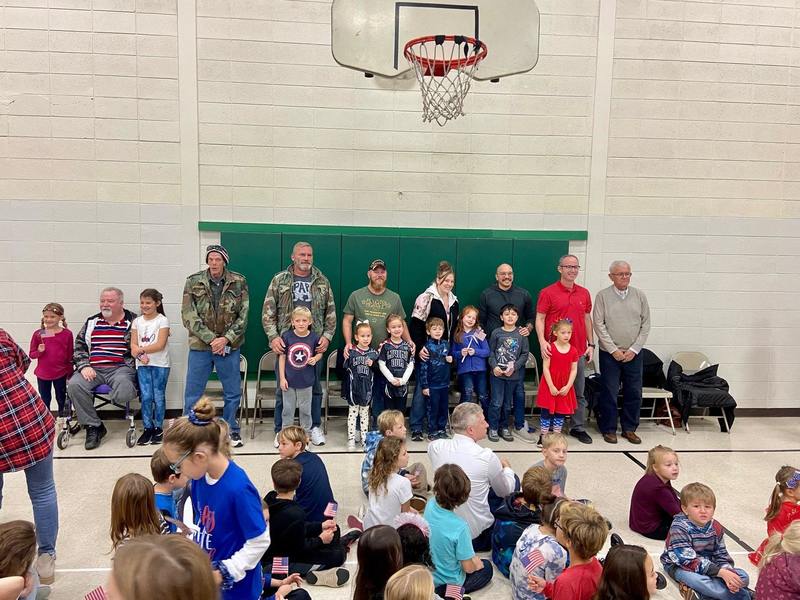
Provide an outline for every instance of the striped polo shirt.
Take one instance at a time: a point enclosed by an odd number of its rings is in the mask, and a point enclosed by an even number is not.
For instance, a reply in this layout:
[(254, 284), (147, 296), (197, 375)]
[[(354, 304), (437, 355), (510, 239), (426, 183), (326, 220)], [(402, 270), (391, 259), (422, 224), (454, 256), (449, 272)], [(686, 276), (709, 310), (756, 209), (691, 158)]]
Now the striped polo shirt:
[(95, 367), (108, 367), (124, 364), (124, 358), (127, 351), (126, 335), (131, 325), (130, 321), (125, 319), (112, 324), (99, 317), (91, 334), (91, 343), (90, 366)]

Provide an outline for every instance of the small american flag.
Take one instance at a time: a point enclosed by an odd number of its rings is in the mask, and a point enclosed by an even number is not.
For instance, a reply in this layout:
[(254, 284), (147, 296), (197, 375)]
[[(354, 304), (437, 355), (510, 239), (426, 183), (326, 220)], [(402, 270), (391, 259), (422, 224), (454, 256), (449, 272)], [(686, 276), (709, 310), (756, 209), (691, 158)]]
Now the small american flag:
[(544, 556), (538, 548), (532, 550), (520, 559), (528, 574), (532, 573), (534, 569), (542, 565), (546, 562)]
[(480, 341), (484, 341), (485, 340), (487, 336), (485, 332), (482, 328), (478, 328), (476, 332), (474, 333), (474, 337)]
[(338, 503), (334, 502), (329, 502), (324, 512), (324, 516), (335, 518), (338, 510)]
[(444, 597), (454, 600), (463, 600), (464, 587), (458, 584), (447, 584), (445, 590)]
[(107, 596), (105, 591), (102, 586), (98, 586), (98, 587), (92, 590), (87, 594), (85, 596), (84, 600), (107, 600)]
[(53, 337), (55, 336), (55, 333), (45, 328), (43, 328), (40, 335), (42, 338)]
[(289, 568), (289, 564), (288, 557), (275, 557), (273, 560), (271, 573), (274, 575), (280, 575), (278, 574), (288, 575)]

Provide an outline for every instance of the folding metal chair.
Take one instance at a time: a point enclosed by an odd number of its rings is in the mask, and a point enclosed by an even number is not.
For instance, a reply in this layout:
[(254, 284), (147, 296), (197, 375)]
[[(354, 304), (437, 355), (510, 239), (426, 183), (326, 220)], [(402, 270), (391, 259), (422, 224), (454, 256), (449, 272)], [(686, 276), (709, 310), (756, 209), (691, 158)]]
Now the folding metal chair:
[(263, 407), (264, 399), (271, 393), (274, 407), (276, 385), (277, 381), (271, 381), (272, 385), (267, 386), (262, 384), (262, 374), (267, 373), (274, 374), (277, 360), (277, 354), (273, 351), (267, 351), (259, 360), (256, 382), (253, 418), (251, 428), (250, 439), (254, 439), (255, 435), (256, 421), (260, 424), (263, 424)]

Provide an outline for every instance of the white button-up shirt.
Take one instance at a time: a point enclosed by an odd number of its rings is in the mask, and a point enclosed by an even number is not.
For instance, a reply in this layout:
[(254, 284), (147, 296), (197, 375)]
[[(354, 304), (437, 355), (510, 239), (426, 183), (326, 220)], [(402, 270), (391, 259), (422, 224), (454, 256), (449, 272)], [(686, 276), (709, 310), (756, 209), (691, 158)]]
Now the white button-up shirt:
[(473, 540), (495, 522), (488, 503), (488, 495), (490, 487), (499, 497), (504, 497), (514, 491), (515, 477), (512, 468), (502, 466), (499, 459), (492, 450), (482, 447), (469, 437), (461, 434), (455, 434), (452, 439), (444, 439), (431, 442), (428, 448), (428, 456), (434, 471), (444, 464), (456, 464), (464, 470), (471, 483), (471, 490), (469, 498), (466, 503), (456, 508), (455, 512), (468, 523)]

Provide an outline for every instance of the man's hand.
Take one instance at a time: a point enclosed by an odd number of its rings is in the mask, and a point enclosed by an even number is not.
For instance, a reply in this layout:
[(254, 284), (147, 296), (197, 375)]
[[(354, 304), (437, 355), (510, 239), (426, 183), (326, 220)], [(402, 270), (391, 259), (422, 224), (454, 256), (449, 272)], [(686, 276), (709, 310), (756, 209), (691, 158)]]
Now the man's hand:
[(285, 353), (285, 345), (283, 340), (279, 335), (270, 342), (270, 346), (273, 351), (277, 354), (281, 354)]
[(430, 389), (428, 388), (423, 388), (422, 393), (425, 396), (430, 396)]
[(225, 346), (229, 344), (227, 338), (221, 336), (213, 339), (210, 344), (212, 353), (222, 355), (224, 351)]
[(636, 356), (636, 355), (637, 354), (630, 350), (628, 350), (624, 352), (624, 356), (623, 357), (622, 362), (629, 362), (633, 360)]
[(407, 473), (403, 476), (412, 484), (412, 487), (417, 485), (418, 483), (418, 477), (416, 474), (412, 473)]
[(349, 358), (350, 352), (352, 345), (346, 343), (343, 349), (343, 356), (345, 360)]
[(620, 349), (616, 349), (615, 351), (611, 353), (613, 358), (618, 361), (622, 362), (625, 355), (624, 351)]
[[(414, 342), (412, 341), (408, 341), (408, 345), (409, 343), (411, 353), (414, 354), (416, 350), (416, 346)], [(426, 351), (426, 349), (424, 348), (420, 351)]]
[(510, 468), (510, 463), (507, 458), (503, 457), (501, 457), (500, 460), (501, 466), (504, 468)]
[(82, 368), (80, 372), (82, 377), (87, 381), (90, 382), (94, 381), (96, 377), (96, 371), (91, 367), (87, 366), (87, 367)]
[(426, 361), (429, 359), (430, 355), (428, 350), (425, 346), (420, 350), (419, 357), (422, 361)]
[(325, 337), (321, 337), (318, 342), (316, 348), (316, 352), (319, 353), (324, 353), (327, 349), (329, 345), (330, 341), (326, 338)]
[(728, 568), (724, 568), (719, 571), (718, 575), (725, 583), (728, 588), (732, 593), (736, 593), (743, 587), (744, 583), (738, 574)]
[(587, 362), (591, 362), (593, 356), (594, 348), (588, 346), (584, 354), (585, 357)]
[(532, 330), (531, 326), (527, 325), (526, 326), (520, 327), (519, 326), (518, 331), (522, 336), (527, 337), (531, 334)]
[(549, 344), (546, 340), (540, 338), (539, 341), (541, 353), (543, 359), (547, 359), (551, 357), (551, 352)]

